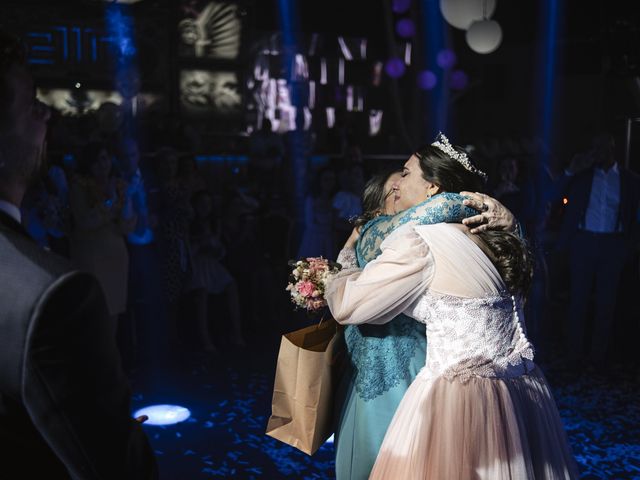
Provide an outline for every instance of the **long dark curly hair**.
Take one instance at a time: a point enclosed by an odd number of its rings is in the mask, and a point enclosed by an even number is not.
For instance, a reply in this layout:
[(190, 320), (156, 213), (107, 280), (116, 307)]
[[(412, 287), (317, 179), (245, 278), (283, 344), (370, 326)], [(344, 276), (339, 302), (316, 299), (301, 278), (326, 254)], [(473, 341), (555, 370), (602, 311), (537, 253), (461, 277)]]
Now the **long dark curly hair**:
[[(531, 284), (533, 273), (534, 259), (526, 241), (515, 234), (503, 231), (494, 230), (481, 232), (477, 234), (486, 245), (491, 253), (491, 259), (510, 292), (517, 295), (525, 296)], [(472, 172), (446, 153), (434, 146), (428, 145), (417, 150), (414, 154), (419, 160), (423, 178), (441, 187), (441, 191), (453, 192), (468, 191), (482, 192), (484, 185), (484, 179), (476, 173)], [(464, 152), (460, 147), (454, 147), (457, 151)]]

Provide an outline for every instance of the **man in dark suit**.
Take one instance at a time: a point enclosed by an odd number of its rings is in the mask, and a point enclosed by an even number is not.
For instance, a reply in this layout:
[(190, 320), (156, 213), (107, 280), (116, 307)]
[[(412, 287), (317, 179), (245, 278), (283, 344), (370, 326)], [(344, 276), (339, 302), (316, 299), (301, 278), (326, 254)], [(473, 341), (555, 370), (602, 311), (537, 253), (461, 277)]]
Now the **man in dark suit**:
[(575, 157), (565, 174), (565, 184), (564, 192), (567, 202), (558, 244), (560, 250), (568, 250), (570, 273), (569, 338), (569, 352), (571, 359), (577, 361), (585, 359), (584, 345), (589, 301), (594, 300), (594, 320), (586, 358), (599, 367), (603, 366), (610, 343), (619, 285), (623, 269), (637, 243), (639, 230), (638, 217), (640, 205), (640, 181), (639, 176), (617, 164), (614, 137), (606, 132), (595, 137), (590, 151)]
[(91, 275), (74, 270), (65, 260), (40, 249), (22, 227), (19, 208), (30, 181), (39, 171), (49, 111), (35, 99), (33, 81), (25, 67), (25, 53), (20, 43), (9, 35), (0, 32), (0, 462), (3, 472), (13, 472), (13, 478), (36, 479), (157, 479), (155, 458), (140, 424), (130, 416), (130, 391), (120, 363), (103, 295), (98, 283)]

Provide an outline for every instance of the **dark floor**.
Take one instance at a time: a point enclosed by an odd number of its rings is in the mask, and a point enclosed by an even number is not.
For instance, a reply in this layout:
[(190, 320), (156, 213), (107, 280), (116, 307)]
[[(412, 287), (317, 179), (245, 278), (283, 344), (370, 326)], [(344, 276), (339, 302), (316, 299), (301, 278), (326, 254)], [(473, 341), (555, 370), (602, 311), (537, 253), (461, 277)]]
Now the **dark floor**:
[[(181, 355), (171, 371), (154, 378), (138, 374), (134, 379), (134, 408), (160, 403), (181, 405), (191, 410), (193, 417), (182, 423), (166, 427), (144, 426), (157, 454), (162, 480), (183, 480), (213, 478), (251, 479), (256, 478), (272, 479), (285, 478), (306, 479), (333, 478), (333, 445), (325, 444), (312, 458), (264, 434), (266, 423), (270, 412), (271, 392), (278, 339), (263, 337), (263, 347), (251, 346), (245, 349), (226, 349), (216, 356)], [(584, 479), (640, 479), (640, 402), (638, 374), (617, 367), (605, 374), (588, 371), (568, 371), (562, 361), (542, 366), (551, 384)]]

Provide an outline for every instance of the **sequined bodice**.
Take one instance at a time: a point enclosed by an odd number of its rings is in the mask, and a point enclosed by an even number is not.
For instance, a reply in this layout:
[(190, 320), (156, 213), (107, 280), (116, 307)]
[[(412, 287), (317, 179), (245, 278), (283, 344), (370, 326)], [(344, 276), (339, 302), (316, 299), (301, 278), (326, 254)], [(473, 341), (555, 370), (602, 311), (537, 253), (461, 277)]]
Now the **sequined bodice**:
[(524, 374), (533, 368), (533, 348), (526, 336), (521, 323), (516, 300), (507, 294), (477, 298), (464, 298), (428, 291), (413, 306), (411, 316), (425, 324), (429, 346), (426, 365), (418, 376), (429, 381), (441, 376), (465, 382), (472, 377), (512, 377)]

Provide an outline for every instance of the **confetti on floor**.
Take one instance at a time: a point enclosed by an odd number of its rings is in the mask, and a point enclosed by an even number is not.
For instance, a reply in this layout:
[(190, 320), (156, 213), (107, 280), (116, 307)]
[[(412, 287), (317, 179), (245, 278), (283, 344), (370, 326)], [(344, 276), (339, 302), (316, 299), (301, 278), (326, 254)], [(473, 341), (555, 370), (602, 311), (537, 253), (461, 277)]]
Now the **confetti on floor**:
[[(334, 446), (329, 441), (312, 457), (263, 434), (270, 413), (275, 351), (258, 351), (252, 348), (250, 356), (246, 351), (227, 351), (217, 357), (194, 357), (178, 362), (179, 366), (153, 383), (133, 380), (134, 394), (133, 409), (156, 403), (166, 403), (185, 406), (192, 412), (192, 417), (179, 424), (160, 427), (145, 425), (153, 448), (157, 453), (162, 480), (193, 480), (215, 478), (254, 479), (334, 479)], [(610, 480), (640, 479), (640, 402), (637, 373), (617, 373), (604, 376), (593, 373), (564, 371), (556, 367), (545, 370), (552, 388), (583, 478), (591, 480)]]

